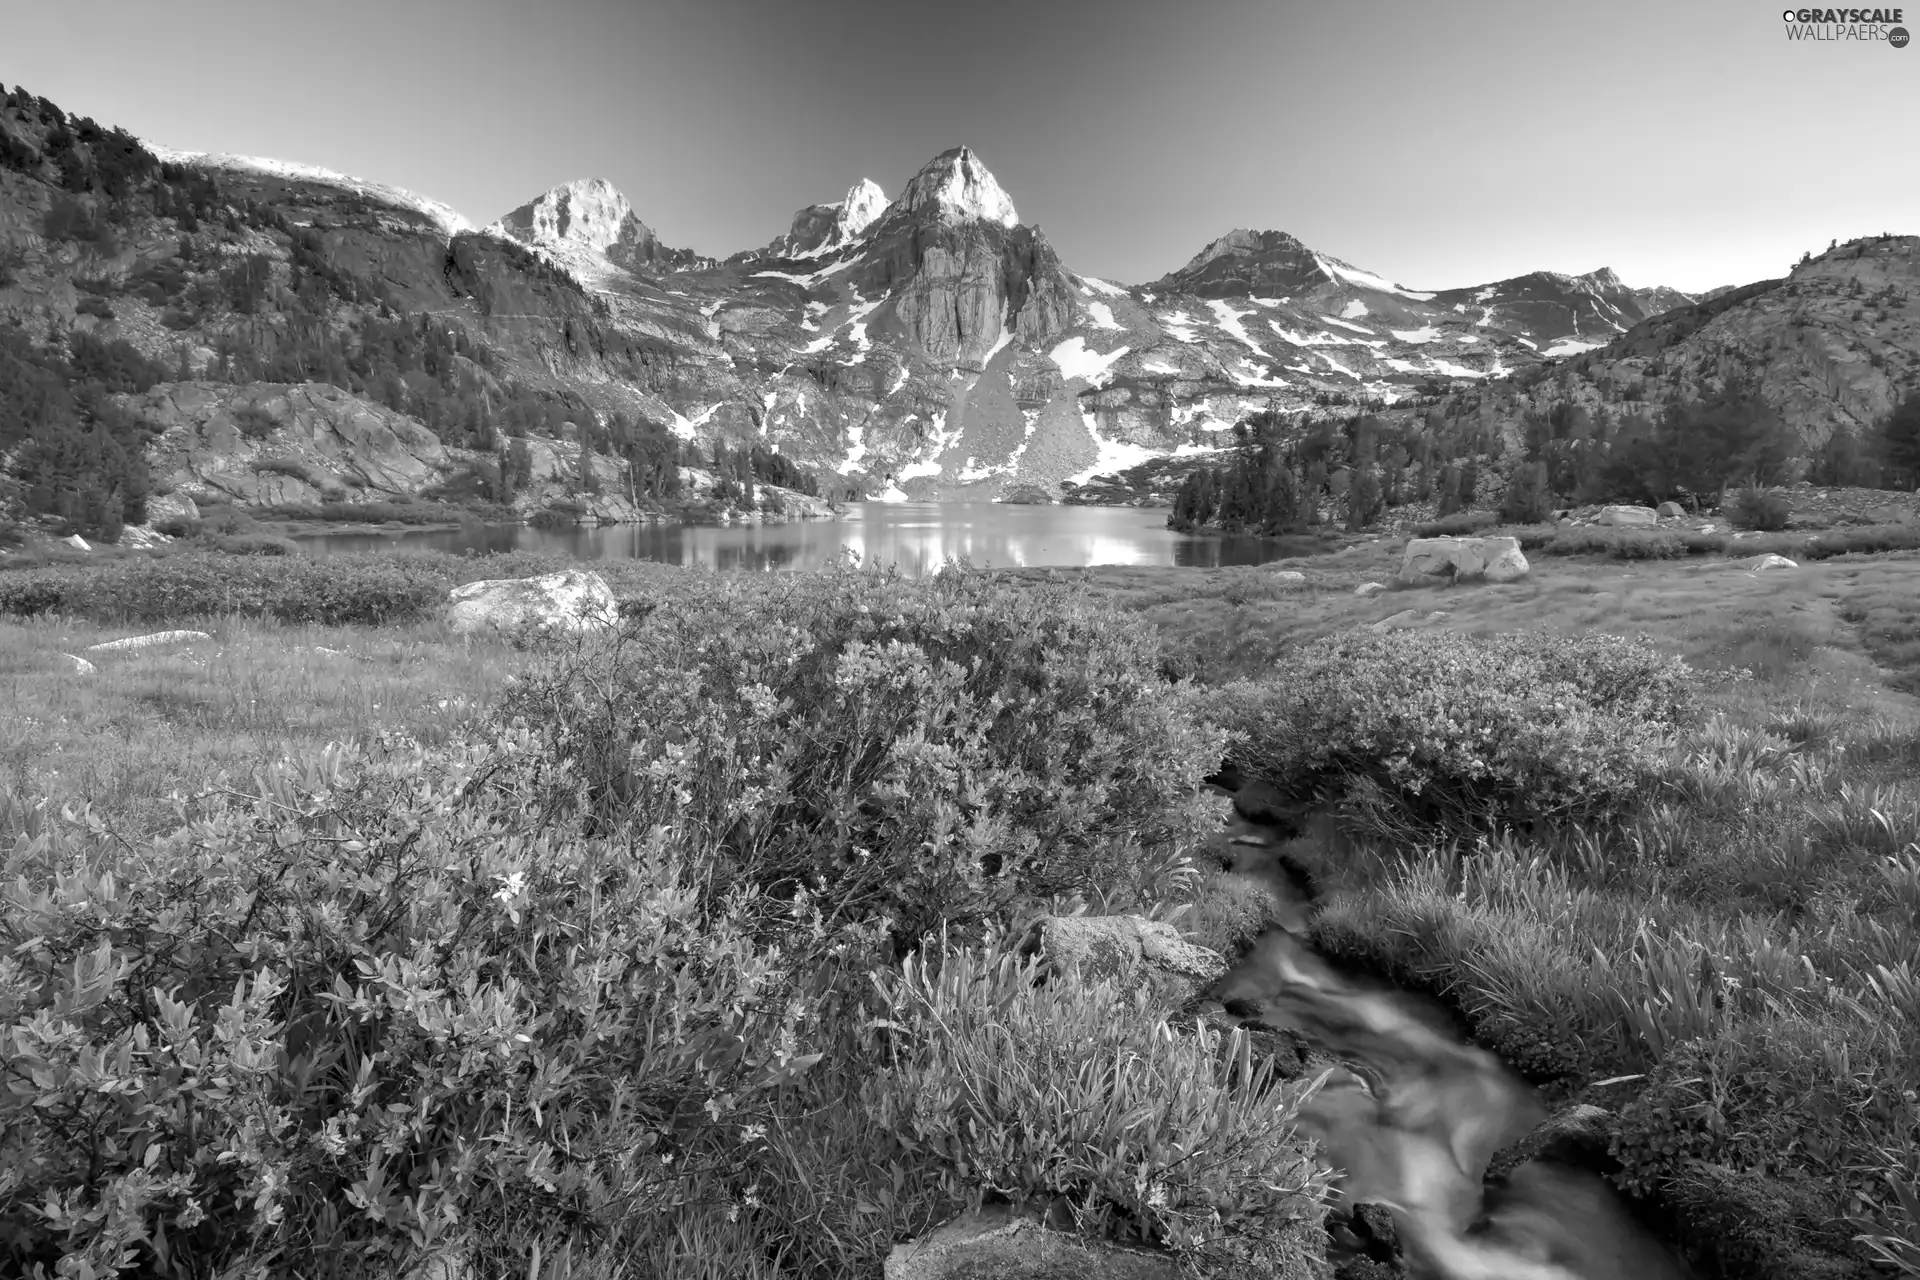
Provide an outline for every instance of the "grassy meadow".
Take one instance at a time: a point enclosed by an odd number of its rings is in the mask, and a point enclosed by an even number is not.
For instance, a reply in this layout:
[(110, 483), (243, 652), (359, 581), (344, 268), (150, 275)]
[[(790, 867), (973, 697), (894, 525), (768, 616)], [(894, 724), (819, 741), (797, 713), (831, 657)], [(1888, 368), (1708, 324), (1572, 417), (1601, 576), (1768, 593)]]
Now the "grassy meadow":
[[(1055, 1208), (1089, 1234), (1161, 1246), (1210, 1275), (1323, 1275), (1321, 1187), (1290, 1125), (1297, 1085), (1249, 1105), (1245, 1038), (1119, 991), (1034, 985), (1009, 945), (1033, 913), (1087, 907), (1173, 919), (1196, 940), (1230, 951), (1267, 921), (1266, 903), (1230, 900), (1200, 850), (1211, 828), (1198, 780), (1235, 757), (1284, 790), (1311, 775), (1321, 815), (1283, 849), (1323, 895), (1311, 934), (1329, 955), (1439, 996), (1554, 1102), (1591, 1101), (1615, 1114), (1614, 1182), (1645, 1202), (1706, 1276), (1845, 1278), (1920, 1270), (1920, 554), (1843, 555), (1755, 575), (1713, 559), (1546, 554), (1512, 586), (1389, 587), (1400, 544), (1387, 539), (1261, 569), (1006, 570), (917, 584), (852, 573), (747, 579), (618, 565), (615, 593), (657, 605), (618, 637), (542, 648), (449, 635), (428, 607), (452, 582), (551, 570), (532, 558), (204, 557), (0, 571), (0, 849), (6, 850), (0, 1023), (15, 1029), (0, 1189), (8, 1270), (170, 1276), (249, 1266), (314, 1275), (400, 1274), (427, 1258), (461, 1256), (483, 1276), (875, 1275), (885, 1251), (985, 1197)], [(209, 640), (102, 655), (88, 645), (165, 626), (206, 630)], [(301, 617), (310, 573), (331, 573), (329, 623)], [(1571, 657), (1500, 646), (1511, 632), (1562, 635)], [(1426, 770), (1424, 791), (1375, 766), (1389, 754)], [(1428, 803), (1443, 793), (1486, 821), (1461, 825)], [(1548, 793), (1580, 799), (1577, 820), (1535, 802)], [(1667, 698), (1668, 659), (1685, 662), (1687, 692)], [(1531, 725), (1528, 752), (1493, 750)], [(1411, 610), (1417, 626), (1367, 629)], [(1392, 700), (1415, 677), (1426, 701)]]

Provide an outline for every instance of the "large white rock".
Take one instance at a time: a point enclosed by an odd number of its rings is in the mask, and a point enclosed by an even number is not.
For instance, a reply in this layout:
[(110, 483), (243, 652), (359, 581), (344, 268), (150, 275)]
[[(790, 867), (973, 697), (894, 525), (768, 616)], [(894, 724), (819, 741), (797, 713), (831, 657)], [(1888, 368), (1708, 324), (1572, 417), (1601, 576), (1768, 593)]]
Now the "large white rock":
[(1602, 508), (1596, 517), (1599, 525), (1631, 527), (1651, 527), (1657, 525), (1658, 517), (1654, 508), (1632, 505), (1610, 505)]
[(481, 580), (456, 587), (450, 592), (449, 625), (459, 633), (575, 633), (610, 625), (618, 618), (618, 602), (600, 575), (587, 571), (570, 570), (526, 579)]
[(1677, 503), (1669, 501), (1660, 504), (1656, 511), (1656, 515), (1661, 518), (1680, 518), (1685, 516), (1685, 510)]
[(1376, 582), (1365, 582), (1353, 588), (1353, 594), (1364, 597), (1369, 597), (1387, 589), (1384, 584)]
[(1529, 566), (1515, 537), (1437, 537), (1411, 539), (1406, 547), (1398, 577), (1403, 583), (1428, 583), (1445, 581), (1478, 580), (1509, 583), (1527, 575)]
[(198, 507), (191, 497), (178, 492), (148, 497), (146, 510), (148, 527), (175, 520), (198, 521), (200, 517)]
[(103, 651), (108, 652), (130, 650), (211, 638), (208, 633), (195, 630), (171, 630), (90, 645), (88, 651)]
[(1767, 553), (1741, 561), (1734, 562), (1734, 568), (1750, 571), (1756, 571), (1772, 569), (1790, 569), (1799, 567), (1797, 563), (1790, 559), (1776, 554)]

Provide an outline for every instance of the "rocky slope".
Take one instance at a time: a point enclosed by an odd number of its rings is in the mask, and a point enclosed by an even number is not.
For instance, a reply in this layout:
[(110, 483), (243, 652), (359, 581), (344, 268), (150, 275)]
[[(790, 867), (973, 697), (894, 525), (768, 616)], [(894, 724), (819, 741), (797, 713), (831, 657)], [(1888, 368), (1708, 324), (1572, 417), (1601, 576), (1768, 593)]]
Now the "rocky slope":
[(1734, 378), (1748, 381), (1799, 435), (1809, 454), (1828, 447), (1835, 437), (1857, 440), (1886, 418), (1901, 400), (1920, 391), (1920, 236), (1887, 235), (1840, 245), (1799, 265), (1787, 277), (1737, 288), (1645, 318), (1614, 339), (1552, 370), (1487, 388), (1484, 396), (1496, 418), (1511, 423), (1527, 412), (1545, 413), (1562, 404), (1616, 414), (1648, 411), (1671, 397), (1696, 398)]
[[(868, 180), (837, 202), (801, 208), (784, 236), (721, 261), (664, 245), (621, 193), (600, 179), (569, 182), (478, 230), (432, 200), (300, 165), (169, 152), (173, 162), (216, 188), (218, 226), (202, 227), (184, 289), (246, 257), (265, 261), (272, 280), (250, 314), (203, 306), (143, 301), (139, 282), (177, 257), (183, 229), (178, 216), (131, 217), (110, 246), (71, 243), (46, 234), (48, 212), (63, 198), (47, 165), (0, 167), (0, 232), (15, 263), (0, 288), (0, 315), (42, 331), (50, 320), (124, 339), (195, 381), (216, 381), (218, 353), (286, 321), (286, 298), (314, 274), (335, 282), (329, 324), (337, 330), (392, 313), (457, 334), (471, 364), (441, 378), (491, 406), (508, 394), (544, 396), (563, 406), (526, 433), (556, 440), (558, 419), (604, 425), (617, 413), (693, 442), (773, 450), (877, 498), (980, 497), (1048, 492), (1146, 461), (1210, 454), (1237, 419), (1266, 406), (1325, 414), (1471, 394), (1494, 416), (1516, 416), (1535, 404), (1547, 369), (1553, 394), (1606, 396), (1625, 379), (1683, 387), (1703, 367), (1738, 359), (1765, 371), (1765, 391), (1812, 440), (1883, 414), (1916, 361), (1911, 317), (1912, 241), (1839, 249), (1802, 267), (1780, 288), (1729, 291), (1704, 304), (1667, 289), (1632, 290), (1605, 269), (1581, 277), (1539, 273), (1466, 289), (1421, 292), (1316, 251), (1283, 232), (1233, 230), (1151, 285), (1123, 286), (1072, 272), (969, 148), (937, 155), (890, 200)], [(325, 436), (332, 420), (316, 402), (287, 391), (299, 438)], [(49, 126), (17, 115), (2, 123), (26, 148), (42, 147)], [(497, 449), (499, 428), (482, 420), (457, 445)], [(112, 306), (94, 305), (75, 281), (104, 281)]]

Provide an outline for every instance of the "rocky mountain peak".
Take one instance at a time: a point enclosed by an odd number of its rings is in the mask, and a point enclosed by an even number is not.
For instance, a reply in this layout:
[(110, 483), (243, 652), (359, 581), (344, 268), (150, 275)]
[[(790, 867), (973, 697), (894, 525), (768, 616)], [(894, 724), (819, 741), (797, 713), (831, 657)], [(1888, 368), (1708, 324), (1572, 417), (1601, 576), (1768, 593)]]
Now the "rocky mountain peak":
[(872, 180), (862, 178), (840, 202), (808, 206), (795, 214), (789, 233), (772, 244), (769, 249), (780, 256), (809, 257), (837, 248), (856, 239), (877, 221), (889, 204), (884, 190)]
[(658, 257), (658, 242), (653, 231), (640, 221), (626, 197), (606, 179), (588, 178), (563, 184), (510, 212), (487, 228), (490, 233), (503, 235), (555, 254), (564, 260), (595, 255), (624, 266)]
[(1020, 220), (1011, 199), (979, 158), (966, 145), (941, 153), (916, 174), (892, 209), (919, 216), (934, 216), (947, 221), (983, 221), (1013, 228)]
[(1238, 227), (1211, 242), (1181, 268), (1156, 282), (1155, 288), (1185, 291), (1204, 297), (1221, 297), (1262, 293), (1288, 295), (1335, 282), (1336, 276), (1329, 262), (1288, 233), (1272, 230), (1256, 231)]
[(878, 220), (889, 203), (884, 189), (871, 179), (864, 178), (851, 189), (838, 207), (841, 212), (841, 224), (849, 235), (857, 235)]

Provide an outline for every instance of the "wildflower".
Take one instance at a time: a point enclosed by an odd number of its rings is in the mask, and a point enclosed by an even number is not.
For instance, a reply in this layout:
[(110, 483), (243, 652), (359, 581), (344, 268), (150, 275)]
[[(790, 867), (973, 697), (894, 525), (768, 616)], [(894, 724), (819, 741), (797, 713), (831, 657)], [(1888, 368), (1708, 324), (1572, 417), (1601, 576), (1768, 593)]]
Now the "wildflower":
[(501, 883), (501, 887), (492, 896), (503, 904), (510, 903), (521, 895), (526, 889), (526, 873), (517, 871), (508, 875), (496, 875), (494, 878)]

